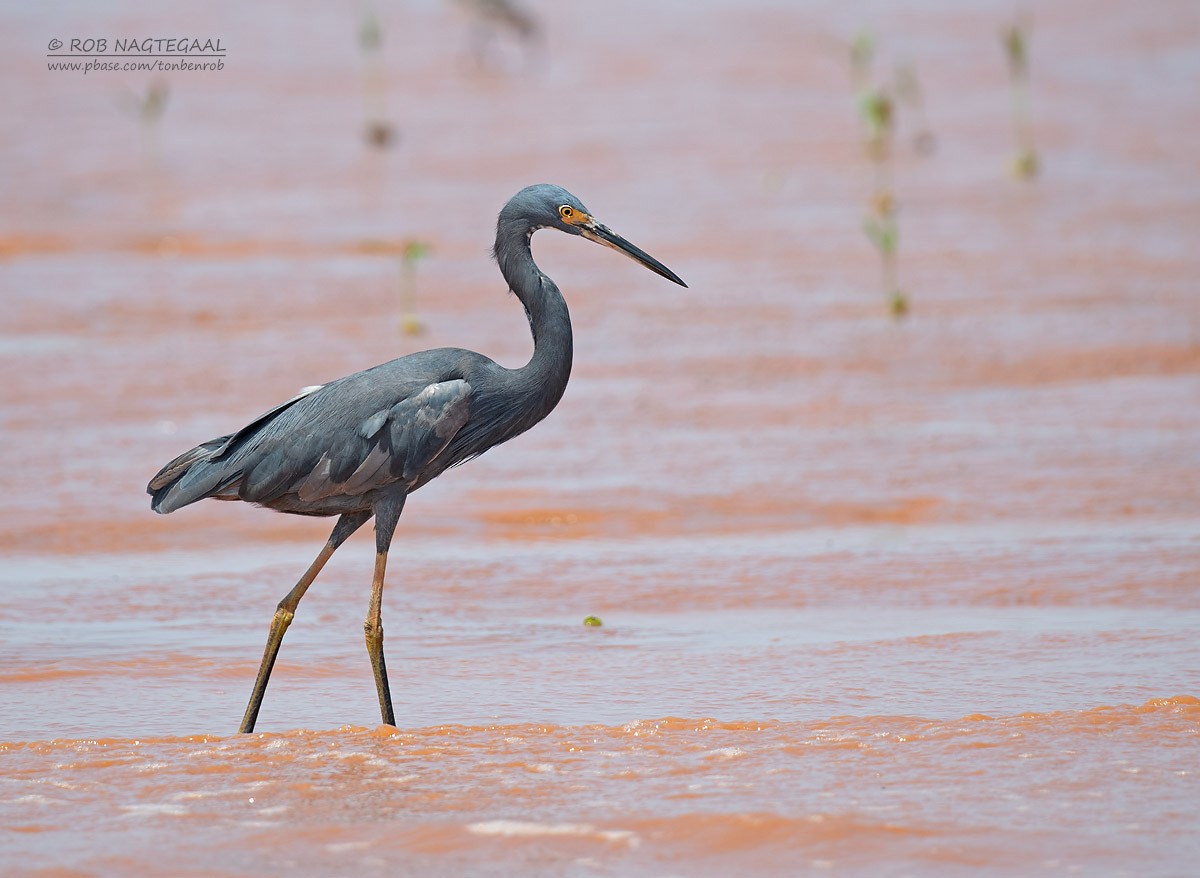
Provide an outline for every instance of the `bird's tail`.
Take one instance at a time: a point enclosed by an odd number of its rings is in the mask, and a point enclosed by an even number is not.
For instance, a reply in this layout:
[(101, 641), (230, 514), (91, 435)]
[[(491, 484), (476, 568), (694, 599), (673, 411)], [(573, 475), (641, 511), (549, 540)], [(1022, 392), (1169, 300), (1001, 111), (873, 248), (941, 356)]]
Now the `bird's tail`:
[(241, 466), (221, 456), (230, 443), (231, 434), (204, 443), (184, 453), (165, 465), (147, 486), (147, 492), (152, 496), (151, 509), (161, 514), (166, 514), (204, 498), (237, 499), (236, 487), (242, 476)]
[(298, 395), (271, 409), (237, 432), (208, 441), (186, 452), (170, 462), (148, 483), (147, 492), (152, 495), (151, 508), (156, 512), (166, 514), (202, 499), (210, 497), (228, 500), (240, 500), (238, 492), (244, 473), (244, 456), (241, 452), (259, 431), (282, 413), (321, 389), (322, 385), (304, 387)]

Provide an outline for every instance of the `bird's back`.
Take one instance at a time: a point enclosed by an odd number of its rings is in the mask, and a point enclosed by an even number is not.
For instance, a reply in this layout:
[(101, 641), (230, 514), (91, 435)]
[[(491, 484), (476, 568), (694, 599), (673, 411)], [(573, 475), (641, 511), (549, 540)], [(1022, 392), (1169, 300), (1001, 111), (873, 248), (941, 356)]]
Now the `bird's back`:
[(410, 355), (323, 385), (274, 408), (235, 433), (205, 442), (170, 461), (148, 485), (154, 510), (165, 514), (204, 498), (241, 500), (296, 514), (330, 515), (371, 508), (380, 491), (413, 491), (448, 468), (516, 434), (508, 424), (490, 418), (488, 428), (480, 427), (477, 411), (507, 410), (510, 422), (522, 406), (508, 389), (510, 372), (482, 355), (461, 349), (443, 348)]

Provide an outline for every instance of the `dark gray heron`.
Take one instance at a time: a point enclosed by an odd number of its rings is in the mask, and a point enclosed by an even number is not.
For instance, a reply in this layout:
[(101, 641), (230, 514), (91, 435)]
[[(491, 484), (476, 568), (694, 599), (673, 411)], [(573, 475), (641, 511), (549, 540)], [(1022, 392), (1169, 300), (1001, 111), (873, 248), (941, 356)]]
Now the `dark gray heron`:
[(384, 661), (381, 610), (386, 561), (395, 528), (408, 495), (445, 471), (531, 428), (554, 408), (564, 393), (572, 366), (572, 330), (567, 306), (557, 285), (535, 264), (529, 246), (533, 232), (548, 227), (611, 247), (682, 287), (687, 284), (662, 264), (598, 222), (576, 197), (560, 187), (544, 184), (527, 187), (512, 197), (499, 214), (494, 254), (506, 282), (526, 310), (534, 341), (533, 358), (522, 368), (508, 369), (469, 349), (444, 348), (415, 353), (307, 390), (269, 411), (236, 432), (200, 444), (168, 463), (148, 484), (152, 509), (163, 515), (205, 498), (239, 500), (291, 514), (339, 517), (324, 548), (280, 604), (272, 619), (264, 654), (240, 731), (252, 732), (282, 639), (304, 594), (336, 549), (371, 517), (375, 518), (376, 553), (371, 595), (364, 630), (384, 724), (396, 725)]

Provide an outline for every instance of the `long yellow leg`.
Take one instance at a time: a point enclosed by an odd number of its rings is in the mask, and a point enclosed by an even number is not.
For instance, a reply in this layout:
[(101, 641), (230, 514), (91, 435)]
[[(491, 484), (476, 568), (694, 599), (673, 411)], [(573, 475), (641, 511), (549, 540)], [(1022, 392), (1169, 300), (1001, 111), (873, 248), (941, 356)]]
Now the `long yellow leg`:
[(372, 586), (372, 593), (367, 616), (364, 625), (365, 640), (374, 675), (383, 724), (394, 726), (395, 721), (383, 650), (383, 631), (381, 619), (381, 609), (382, 595), (387, 556), (386, 552), (379, 552), (376, 557)]
[(311, 584), (340, 545), (370, 517), (371, 512), (342, 515), (324, 547), (298, 582), (279, 604), (272, 620), (264, 653), (251, 697), (239, 729), (240, 733), (249, 733), (253, 731), (269, 679), (285, 633), (291, 622), (300, 601)]
[(388, 553), (394, 531), (405, 502), (405, 494), (379, 501), (375, 509), (376, 555), (370, 603), (364, 625), (365, 640), (374, 675), (383, 724), (394, 726), (395, 722), (383, 651), (383, 629), (381, 619), (382, 596)]

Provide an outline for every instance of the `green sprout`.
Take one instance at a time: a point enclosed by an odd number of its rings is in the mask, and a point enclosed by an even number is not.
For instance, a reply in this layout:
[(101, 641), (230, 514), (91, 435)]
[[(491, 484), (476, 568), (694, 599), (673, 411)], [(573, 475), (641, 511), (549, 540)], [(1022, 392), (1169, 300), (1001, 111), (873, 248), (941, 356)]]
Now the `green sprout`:
[(382, 28), (377, 18), (369, 12), (361, 23), (359, 30), (359, 45), (364, 53), (380, 52), (383, 43)]
[(863, 227), (865, 234), (880, 254), (881, 266), (881, 285), (888, 300), (889, 310), (893, 317), (900, 318), (906, 315), (909, 309), (907, 296), (898, 287), (896, 276), (897, 251), (899, 242), (899, 229), (894, 205), (888, 195), (881, 199), (877, 199), (872, 213), (864, 221)]
[(592, 615), (584, 617), (583, 624), (586, 627), (600, 627), (603, 625), (602, 621), (599, 617)]
[(1015, 78), (1020, 77), (1027, 77), (1029, 72), (1028, 45), (1028, 36), (1025, 31), (1024, 25), (1020, 22), (1016, 22), (1001, 30), (1001, 38), (1009, 65), (1010, 74)]
[(1014, 136), (1014, 153), (1009, 162), (1010, 173), (1018, 179), (1030, 180), (1036, 177), (1041, 166), (1034, 142), (1030, 106), (1030, 75), (1029, 42), (1031, 26), (1027, 21), (1016, 20), (1012, 25), (1002, 28), (1000, 36), (1008, 66), (1011, 96), (1011, 111)]
[(864, 233), (880, 256), (882, 289), (887, 301), (890, 314), (898, 320), (909, 312), (909, 298), (899, 287), (897, 280), (898, 247), (900, 238), (897, 203), (894, 193), (894, 145), (896, 133), (898, 102), (913, 107), (921, 124), (916, 145), (919, 152), (932, 152), (934, 140), (923, 120), (922, 91), (913, 65), (896, 66), (894, 81), (888, 86), (872, 85), (872, 70), (877, 44), (870, 33), (864, 31), (855, 38), (850, 47), (850, 56), (864, 147), (874, 173), (874, 188), (863, 224)]
[(378, 18), (373, 13), (367, 13), (359, 26), (358, 41), (364, 62), (364, 96), (366, 121), (365, 137), (369, 145), (381, 149), (388, 147), (396, 137), (395, 129), (386, 119), (386, 77), (382, 62), (383, 30)]
[(896, 200), (893, 193), (893, 146), (896, 123), (896, 102), (885, 88), (877, 88), (861, 93), (859, 100), (860, 116), (864, 124), (865, 147), (874, 168), (875, 185), (868, 213), (863, 224), (864, 233), (880, 255), (882, 289), (888, 302), (891, 315), (898, 319), (906, 315), (909, 309), (907, 296), (899, 289), (897, 281), (897, 252), (900, 239)]
[(924, 107), (924, 92), (914, 64), (904, 63), (896, 66), (894, 75), (895, 89), (898, 101), (911, 111), (917, 123), (917, 130), (913, 137), (913, 147), (919, 155), (930, 155), (936, 150), (936, 138), (929, 126)]
[(401, 251), (401, 279), (400, 284), (401, 328), (404, 334), (412, 336), (420, 335), (425, 330), (416, 313), (416, 279), (418, 263), (431, 253), (431, 246), (413, 238), (404, 242)]
[(862, 31), (853, 40), (850, 47), (850, 54), (851, 70), (856, 90), (862, 92), (868, 89), (875, 50), (875, 38), (869, 31)]
[(890, 159), (892, 137), (894, 129), (895, 109), (893, 100), (885, 89), (874, 89), (863, 92), (859, 98), (859, 107), (860, 115), (866, 127), (866, 144), (871, 160), (879, 164)]
[(169, 86), (163, 80), (152, 80), (143, 95), (128, 90), (120, 99), (121, 107), (139, 119), (141, 125), (143, 161), (148, 168), (157, 167), (160, 162), (159, 131), (161, 122), (166, 110), (169, 93)]

